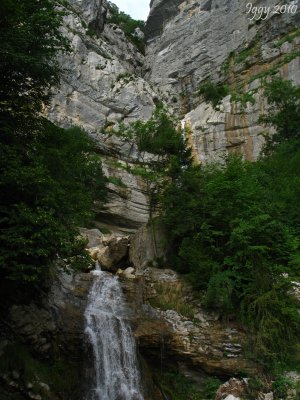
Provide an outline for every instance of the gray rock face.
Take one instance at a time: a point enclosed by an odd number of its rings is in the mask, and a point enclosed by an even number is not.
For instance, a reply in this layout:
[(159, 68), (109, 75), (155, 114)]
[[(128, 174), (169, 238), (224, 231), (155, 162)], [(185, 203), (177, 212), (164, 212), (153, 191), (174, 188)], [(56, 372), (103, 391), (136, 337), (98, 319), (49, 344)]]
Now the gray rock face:
[[(229, 98), (223, 102), (221, 112), (214, 111), (210, 105), (202, 101), (196, 94), (199, 84), (208, 78), (215, 82), (226, 82), (232, 89), (239, 85), (244, 86), (245, 90), (251, 89), (250, 78), (282, 61), (281, 72), (286, 79), (293, 79), (298, 84), (299, 68), (299, 57), (294, 53), (300, 50), (296, 39), (292, 45), (287, 42), (279, 48), (274, 43), (289, 32), (294, 32), (300, 25), (300, 12), (287, 12), (279, 15), (274, 13), (276, 0), (268, 2), (270, 9), (268, 17), (265, 21), (251, 22), (247, 6), (251, 2), (234, 0), (190, 0), (182, 1), (158, 0), (153, 2), (146, 28), (148, 40), (145, 68), (145, 76), (157, 89), (162, 97), (171, 104), (175, 111), (181, 114), (191, 129), (190, 143), (193, 147), (195, 159), (199, 162), (220, 161), (223, 155), (231, 152), (240, 153), (250, 160), (256, 159), (264, 142), (259, 135), (263, 129), (258, 122), (258, 117), (264, 106), (261, 92), (256, 97), (256, 106), (247, 108), (246, 112), (242, 112)], [(260, 50), (255, 59), (244, 52), (244, 61), (231, 66), (231, 71), (225, 71), (231, 56), (256, 47)], [(295, 58), (291, 60), (284, 60), (284, 54), (294, 54)], [(265, 2), (257, 1), (254, 6), (266, 6)], [(294, 1), (294, 10), (300, 7), (299, 1)]]
[(142, 272), (142, 270), (150, 264), (155, 265), (160, 260), (165, 261), (166, 247), (167, 240), (166, 239), (166, 233), (163, 227), (153, 224), (151, 225), (143, 226), (132, 236), (130, 245), (129, 254), (129, 260), (132, 265), (136, 268), (138, 272)]
[[(97, 217), (100, 230), (103, 225), (111, 231), (133, 232), (147, 222), (149, 217), (149, 201), (146, 182), (133, 172), (140, 161), (140, 156), (135, 146), (115, 136), (102, 133), (103, 128), (110, 130), (121, 122), (129, 123), (139, 119), (147, 120), (151, 115), (158, 99), (164, 99), (173, 109), (175, 114), (181, 114), (184, 123), (189, 129), (187, 134), (196, 162), (222, 161), (224, 154), (239, 153), (250, 160), (257, 159), (263, 145), (261, 133), (264, 129), (258, 122), (259, 115), (267, 108), (261, 92), (255, 93), (256, 105), (247, 104), (244, 110), (229, 97), (224, 99), (219, 110), (215, 110), (195, 94), (200, 83), (207, 78), (217, 82), (224, 81), (232, 88), (242, 84), (245, 90), (250, 90), (258, 86), (258, 81), (249, 82), (251, 77), (282, 61), (281, 72), (284, 77), (299, 82), (299, 56), (284, 62), (284, 58), (300, 50), (297, 34), (292, 44), (288, 40), (280, 46), (274, 46), (276, 40), (300, 25), (300, 12), (275, 15), (271, 11), (266, 21), (254, 23), (247, 14), (247, 2), (235, 0), (153, 0), (149, 17), (146, 26), (146, 58), (136, 49), (117, 25), (106, 23), (107, 4), (105, 0), (70, 0), (67, 6), (68, 14), (65, 18), (65, 33), (72, 43), (73, 53), (60, 56), (60, 62), (66, 69), (60, 88), (56, 93), (47, 112), (50, 119), (64, 128), (79, 124), (97, 140), (99, 152), (103, 155), (104, 173), (110, 178), (108, 203), (105, 210), (99, 209)], [(230, 54), (238, 54), (246, 49), (250, 53), (243, 61), (230, 66), (228, 71), (224, 72), (225, 65), (230, 63)], [(277, 0), (271, 0), (268, 5), (272, 11)], [(263, 1), (257, 1), (256, 6), (265, 5)], [(293, 3), (300, 8), (298, 0)]]
[(122, 160), (126, 162), (138, 162), (138, 153), (127, 144), (114, 137), (101, 134), (103, 128), (111, 128), (120, 122), (128, 123), (140, 119), (146, 120), (150, 118), (154, 109), (157, 96), (148, 83), (140, 76), (144, 57), (126, 37), (124, 33), (116, 24), (105, 24), (107, 8), (106, 0), (71, 0), (67, 5), (68, 14), (65, 18), (64, 32), (72, 44), (72, 54), (62, 54), (59, 60), (65, 71), (59, 88), (54, 95), (50, 106), (47, 111), (47, 115), (50, 120), (63, 127), (80, 126), (97, 140), (99, 152), (103, 153), (103, 160), (104, 170), (107, 176), (122, 182), (121, 186), (113, 183), (109, 184), (109, 197), (105, 211), (99, 208), (98, 219), (111, 231), (119, 230), (129, 232), (137, 229), (148, 220), (148, 199), (143, 179), (131, 173), (125, 165), (122, 169), (115, 166)]
[(71, 4), (75, 9), (75, 10), (79, 8), (85, 20), (90, 28), (95, 30), (99, 35), (103, 30), (106, 19), (107, 9), (107, 0), (69, 0), (69, 4)]
[[(218, 80), (221, 73), (221, 66), (232, 51), (242, 51), (255, 37), (263, 35), (266, 41), (272, 37), (279, 36), (288, 30), (290, 26), (297, 26), (299, 22), (299, 12), (293, 15), (289, 13), (278, 15), (270, 13), (269, 19), (258, 24), (254, 24), (247, 13), (247, 1), (229, 0), (158, 0), (153, 3), (146, 26), (147, 31), (153, 32), (147, 43), (146, 67), (149, 71), (146, 77), (165, 92), (170, 91), (175, 94), (182, 92), (190, 96), (199, 83), (209, 76)], [(152, 26), (156, 24), (163, 27), (162, 32), (158, 36)], [(277, 1), (272, 0), (268, 4), (272, 11)], [(170, 16), (164, 17), (166, 9), (173, 10)], [(257, 1), (256, 6), (265, 5), (263, 1)], [(161, 24), (159, 18), (164, 18)], [(293, 3), (298, 4), (298, 0)], [(193, 98), (188, 100), (193, 102)]]
[(150, 4), (151, 9), (147, 20), (146, 31), (146, 39), (150, 40), (154, 38), (160, 34), (163, 30), (166, 23), (173, 17), (178, 13), (178, 6), (185, 0), (152, 0)]

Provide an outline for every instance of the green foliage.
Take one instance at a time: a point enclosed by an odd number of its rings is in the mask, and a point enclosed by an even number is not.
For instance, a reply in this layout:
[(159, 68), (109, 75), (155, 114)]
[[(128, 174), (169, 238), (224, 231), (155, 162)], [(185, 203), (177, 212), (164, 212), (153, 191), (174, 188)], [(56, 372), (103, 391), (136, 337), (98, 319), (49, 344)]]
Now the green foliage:
[(222, 383), (219, 378), (213, 377), (209, 377), (205, 379), (204, 384), (204, 398), (207, 399), (215, 399), (216, 395), (216, 393), (218, 389)]
[(248, 383), (246, 387), (246, 399), (252, 400), (256, 400), (258, 392), (263, 392), (264, 386), (264, 382), (259, 378), (261, 377), (254, 376), (249, 378), (248, 379)]
[(245, 49), (239, 53), (235, 55), (235, 63), (238, 64), (242, 63), (243, 62), (249, 57), (255, 54), (256, 50), (256, 46), (254, 43), (254, 45)]
[(186, 274), (196, 290), (206, 290), (204, 305), (220, 310), (224, 316), (229, 318), (234, 314), (238, 314), (239, 319), (253, 331), (253, 338), (251, 350), (261, 362), (270, 365), (277, 360), (286, 361), (292, 353), (300, 330), (300, 321), (295, 298), (291, 295), (292, 279), (299, 279), (299, 216), (294, 215), (298, 211), (300, 152), (295, 150), (294, 156), (289, 159), (278, 154), (254, 164), (244, 162), (239, 158), (231, 156), (224, 165), (214, 165), (187, 168), (166, 188), (164, 202), (164, 221), (168, 228), (173, 251), (177, 255), (173, 263), (179, 271)]
[(108, 182), (120, 187), (124, 187), (125, 189), (126, 185), (124, 183), (121, 179), (121, 178), (113, 176), (110, 176), (106, 179), (108, 179)]
[(275, 398), (278, 399), (283, 399), (287, 398), (288, 392), (288, 390), (295, 388), (296, 385), (295, 384), (291, 379), (286, 377), (287, 376), (280, 376), (274, 381), (272, 385), (272, 389), (275, 395)]
[(296, 352), (300, 329), (299, 303), (293, 294), (293, 281), (299, 281), (300, 273), (300, 221), (299, 186), (300, 166), (299, 110), (300, 88), (277, 78), (265, 84), (265, 93), (271, 108), (270, 113), (263, 117), (263, 121), (276, 128), (276, 133), (268, 140), (269, 154), (255, 163), (244, 162), (238, 157), (229, 157), (223, 165), (192, 166), (182, 169), (167, 187), (163, 197), (163, 220), (168, 229), (171, 248), (171, 262), (179, 272), (186, 274), (195, 289), (204, 293), (203, 302), (207, 307), (220, 310), (224, 318), (238, 318), (251, 332), (248, 348), (248, 355), (274, 371), (280, 365), (291, 363)]
[(229, 89), (227, 85), (215, 84), (212, 82), (207, 80), (207, 81), (200, 85), (198, 89), (198, 94), (202, 96), (203, 97), (205, 101), (210, 102), (215, 109), (221, 102), (221, 100), (229, 94)]
[(268, 110), (268, 114), (261, 117), (260, 121), (267, 125), (275, 127), (276, 133), (270, 137), (267, 137), (266, 153), (272, 151), (275, 146), (282, 142), (298, 138), (300, 137), (300, 86), (294, 86), (292, 82), (284, 80), (278, 77), (274, 77), (270, 82), (264, 82), (265, 95), (270, 106), (270, 110)]
[(82, 252), (84, 244), (76, 239), (78, 227), (90, 218), (94, 199), (104, 197), (104, 181), (99, 158), (94, 152), (94, 143), (78, 128), (66, 130), (61, 129), (41, 118), (41, 111), (50, 98), (50, 88), (59, 82), (61, 70), (57, 60), (57, 52), (68, 50), (68, 41), (63, 36), (61, 29), (63, 14), (58, 10), (56, 1), (46, 0), (34, 0), (18, 1), (5, 0), (0, 3), (0, 10), (2, 19), (0, 29), (0, 71), (2, 82), (0, 93), (0, 238), (1, 242), (0, 257), (0, 277), (2, 282), (8, 279), (21, 283), (44, 282), (49, 272), (51, 263), (59, 256), (69, 258), (69, 262), (78, 268), (87, 262)]
[(49, 265), (59, 254), (64, 257), (76, 255), (79, 250), (76, 238), (76, 228), (90, 219), (94, 198), (104, 198), (104, 179), (99, 158), (94, 152), (94, 145), (84, 132), (77, 128), (65, 130), (45, 122), (43, 128), (34, 136), (19, 137), (14, 135), (14, 131), (8, 130), (2, 133), (1, 139), (0, 168), (0, 221), (1, 225), (0, 234), (1, 245), (0, 256), (0, 274), (2, 278), (24, 281), (36, 281), (44, 278), (48, 271)]
[(187, 152), (185, 148), (184, 141), (182, 138), (181, 131), (177, 129), (174, 123), (164, 110), (164, 109), (158, 106), (150, 120), (146, 122), (142, 121), (138, 121), (132, 124), (135, 139), (139, 149), (142, 152), (147, 152), (155, 154), (159, 156), (176, 156), (181, 157), (184, 163), (184, 158), (188, 157), (186, 154)]
[(111, 2), (108, 2), (108, 8), (110, 15), (107, 22), (116, 24), (121, 27), (125, 34), (128, 39), (137, 47), (140, 52), (144, 54), (145, 50), (144, 46), (144, 40), (134, 35), (135, 28), (140, 28), (142, 32), (144, 29), (144, 21), (140, 20), (134, 20), (132, 17), (121, 11), (119, 9), (116, 5)]
[(252, 104), (253, 105), (255, 104), (254, 91), (251, 91), (247, 92), (233, 92), (231, 95), (231, 101), (237, 103), (239, 103), (241, 107), (243, 110), (247, 107), (248, 103)]
[[(135, 175), (140, 176), (146, 181), (150, 198), (150, 215), (154, 210), (160, 201), (160, 195), (162, 186), (164, 186), (166, 181), (175, 177), (182, 168), (190, 164), (191, 160), (190, 149), (186, 148), (184, 136), (184, 132), (176, 126), (162, 105), (158, 105), (151, 118), (147, 121), (136, 121), (127, 126), (124, 124), (120, 124), (118, 130), (110, 131), (110, 133), (118, 136), (132, 145), (137, 145), (140, 155), (142, 161), (146, 152), (151, 153), (156, 156), (152, 161), (142, 162), (135, 166), (126, 168), (129, 172)], [(118, 167), (124, 168), (124, 166), (120, 165)]]
[(110, 133), (118, 136), (132, 144), (136, 144), (140, 153), (142, 160), (145, 153), (146, 152), (156, 155), (156, 159), (150, 162), (140, 163), (140, 165), (127, 169), (133, 174), (143, 177), (151, 188), (152, 193), (157, 193), (160, 185), (164, 180), (176, 175), (182, 168), (190, 164), (191, 160), (191, 154), (190, 149), (187, 149), (184, 138), (185, 132), (178, 128), (175, 123), (170, 117), (162, 105), (158, 105), (151, 118), (147, 121), (137, 121), (130, 124), (131, 125), (120, 124), (118, 130), (109, 131)]
[(155, 308), (159, 308), (164, 311), (169, 310), (175, 310), (180, 314), (188, 318), (194, 318), (194, 311), (192, 306), (189, 302), (186, 296), (186, 289), (183, 283), (173, 284), (169, 285), (165, 283), (161, 284), (157, 283), (158, 284), (153, 285), (157, 295), (149, 300), (150, 305)]
[[(41, 111), (42, 107), (49, 100), (49, 89), (59, 82), (59, 77), (61, 69), (56, 58), (57, 51), (64, 51), (68, 49), (68, 43), (60, 29), (63, 16), (55, 7), (56, 2), (49, 0), (3, 0), (0, 4), (1, 23), (0, 28), (0, 73), (1, 77), (0, 100), (0, 127), (9, 124), (15, 127), (27, 124), (32, 127), (32, 118), (36, 117), (36, 113)], [(8, 118), (13, 116), (13, 121)]]

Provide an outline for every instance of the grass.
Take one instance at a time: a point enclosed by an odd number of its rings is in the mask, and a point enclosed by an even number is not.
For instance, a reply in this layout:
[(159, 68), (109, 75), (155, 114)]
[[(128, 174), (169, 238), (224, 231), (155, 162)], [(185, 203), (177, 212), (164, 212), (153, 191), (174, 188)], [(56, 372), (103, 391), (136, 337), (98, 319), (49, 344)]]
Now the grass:
[(275, 48), (276, 47), (279, 47), (286, 42), (287, 42), (291, 43), (296, 37), (300, 36), (300, 28), (296, 29), (296, 30), (285, 35), (280, 39), (274, 43)]
[(189, 318), (193, 318), (194, 314), (194, 311), (192, 307), (188, 302), (185, 296), (186, 294), (186, 290), (181, 282), (178, 282), (170, 284), (164, 283), (165, 284), (159, 283), (155, 284), (155, 289), (158, 295), (149, 301), (152, 307), (161, 309), (163, 311), (174, 310), (183, 316)]
[(123, 188), (127, 187), (125, 183), (119, 178), (114, 176), (109, 176), (107, 179), (109, 183), (114, 184), (116, 186), (123, 187)]

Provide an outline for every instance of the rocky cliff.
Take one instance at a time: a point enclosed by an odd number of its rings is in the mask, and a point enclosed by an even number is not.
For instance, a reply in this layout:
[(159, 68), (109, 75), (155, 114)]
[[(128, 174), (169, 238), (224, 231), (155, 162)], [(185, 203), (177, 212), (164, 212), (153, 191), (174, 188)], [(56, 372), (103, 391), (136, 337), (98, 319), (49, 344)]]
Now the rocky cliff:
[(103, 155), (104, 170), (108, 176), (114, 178), (109, 186), (110, 196), (105, 212), (99, 211), (99, 219), (107, 224), (109, 228), (131, 231), (146, 223), (148, 218), (148, 202), (143, 181), (137, 176), (128, 172), (133, 165), (139, 161), (136, 149), (114, 136), (103, 133), (104, 129), (110, 129), (120, 122), (126, 123), (140, 119), (148, 119), (152, 114), (157, 96), (150, 86), (141, 76), (142, 67), (144, 63), (144, 57), (126, 37), (124, 33), (117, 25), (105, 23), (108, 15), (107, 4), (105, 0), (75, 1), (66, 2), (64, 9), (66, 13), (64, 30), (71, 43), (72, 53), (61, 55), (60, 62), (65, 70), (59, 89), (54, 95), (51, 105), (47, 112), (48, 118), (61, 126), (66, 127), (77, 125), (89, 132), (97, 141), (99, 150)]
[[(266, 20), (250, 21), (247, 14), (246, 1), (210, 0), (153, 0), (146, 28), (146, 55), (141, 54), (118, 26), (107, 22), (109, 14), (106, 0), (70, 0), (63, 6), (66, 13), (64, 30), (72, 45), (72, 54), (60, 55), (60, 63), (66, 68), (60, 87), (55, 94), (47, 113), (49, 119), (64, 127), (80, 125), (96, 140), (98, 150), (102, 155), (104, 172), (110, 178), (109, 189), (110, 195), (105, 209), (98, 209), (96, 223), (101, 229), (106, 228), (115, 234), (135, 233), (130, 242), (129, 257), (127, 253), (114, 266), (114, 272), (120, 268), (124, 270), (130, 263), (136, 269), (125, 274), (119, 271), (133, 312), (132, 321), (141, 352), (150, 365), (155, 366), (161, 360), (163, 348), (166, 368), (170, 361), (201, 373), (216, 374), (223, 377), (239, 374), (241, 370), (254, 374), (257, 368), (244, 357), (243, 348), (246, 335), (241, 329), (218, 315), (206, 313), (193, 297), (190, 290), (174, 272), (151, 269), (164, 254), (164, 231), (153, 234), (146, 225), (149, 217), (149, 201), (146, 183), (142, 177), (134, 173), (134, 167), (143, 162), (136, 146), (113, 134), (113, 130), (122, 122), (126, 124), (141, 119), (149, 119), (158, 101), (164, 101), (176, 117), (180, 116), (187, 130), (195, 161), (200, 162), (219, 161), (225, 153), (240, 153), (250, 160), (257, 158), (263, 143), (260, 133), (263, 129), (258, 122), (259, 114), (268, 107), (263, 100), (259, 78), (278, 68), (284, 77), (300, 83), (300, 51), (299, 13), (269, 14)], [(55, 293), (51, 306), (45, 305), (45, 321), (54, 321), (54, 325), (41, 328), (38, 337), (49, 336), (59, 330), (60, 343), (70, 351), (65, 341), (71, 331), (76, 333), (69, 343), (82, 343), (82, 318), (80, 314), (85, 303), (87, 289), (90, 279), (88, 273), (70, 280), (65, 277), (61, 284), (66, 290), (57, 289), (57, 282), (53, 285)], [(198, 88), (205, 79), (228, 85), (230, 92), (216, 108), (199, 96)], [(19, 314), (35, 314), (35, 309), (12, 308), (12, 321), (25, 320)], [(92, 253), (98, 259), (112, 252), (103, 241)], [(237, 92), (252, 94), (255, 103), (234, 100), (233, 93)], [(78, 278), (84, 283), (77, 291)], [(255, 1), (256, 6), (263, 5), (264, 1)], [(44, 346), (38, 341), (33, 346)], [(270, 0), (271, 9), (276, 3)], [(299, 8), (298, 0), (292, 3)]]
[[(97, 140), (99, 150), (103, 155), (104, 171), (112, 178), (109, 186), (110, 195), (106, 210), (99, 210), (99, 220), (110, 229), (132, 232), (148, 221), (149, 201), (144, 180), (133, 173), (134, 166), (141, 161), (135, 148), (108, 132), (122, 122), (127, 123), (140, 119), (147, 120), (151, 115), (157, 102), (163, 100), (187, 128), (189, 141), (196, 162), (220, 161), (227, 153), (240, 153), (249, 160), (257, 159), (263, 144), (261, 133), (264, 129), (258, 122), (259, 115), (267, 107), (263, 98), (259, 78), (277, 68), (285, 78), (299, 82), (299, 26), (300, 22), (299, 1), (293, 1), (290, 8), (279, 14), (275, 13), (276, 0), (268, 2), (269, 16), (250, 20), (253, 16), (249, 11), (249, 2), (243, 1), (207, 0), (155, 0), (151, 2), (150, 14), (145, 26), (146, 42), (146, 57), (140, 52), (116, 24), (108, 23), (109, 11), (106, 0), (72, 1), (65, 3), (66, 18), (64, 30), (72, 45), (72, 54), (61, 55), (60, 62), (66, 70), (61, 83), (47, 112), (50, 119), (62, 126), (80, 125)], [(217, 83), (226, 83), (231, 91), (216, 110), (198, 94), (198, 87), (207, 79)], [(247, 93), (250, 91), (256, 103), (233, 100), (235, 94)], [(255, 1), (253, 7), (265, 6), (264, 1)]]
[(226, 97), (217, 111), (196, 95), (200, 84), (207, 79), (217, 83), (227, 83), (233, 93), (237, 87), (244, 92), (258, 88), (260, 84), (259, 79), (268, 70), (278, 68), (284, 78), (291, 79), (299, 85), (299, 30), (300, 18), (298, 1), (291, 2), (294, 8), (277, 14), (276, 1), (269, 1), (267, 5), (269, 9), (268, 15), (259, 20), (259, 13), (254, 19), (249, 7), (266, 7), (265, 1), (257, 1), (250, 3), (246, 1), (204, 0), (158, 0), (153, 2), (146, 26), (147, 40), (147, 54), (145, 64), (146, 77), (157, 89), (161, 95), (182, 117), (191, 130), (190, 142), (193, 147), (196, 162), (220, 161), (221, 157), (229, 153), (236, 152), (241, 153), (247, 160), (257, 159), (264, 140), (259, 135), (263, 129), (258, 122), (258, 116), (265, 107), (261, 92), (255, 92), (255, 105), (248, 103), (243, 110), (230, 96)]

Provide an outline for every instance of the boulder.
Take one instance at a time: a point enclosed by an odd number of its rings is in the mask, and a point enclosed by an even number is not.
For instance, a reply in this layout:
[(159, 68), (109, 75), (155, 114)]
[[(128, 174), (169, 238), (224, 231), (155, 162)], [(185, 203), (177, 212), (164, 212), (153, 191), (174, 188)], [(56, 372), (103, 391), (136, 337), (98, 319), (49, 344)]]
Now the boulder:
[(80, 228), (79, 231), (81, 236), (88, 242), (86, 246), (88, 249), (96, 247), (100, 245), (101, 243), (102, 238), (102, 234), (99, 229), (92, 229)]
[(104, 247), (98, 250), (97, 257), (102, 269), (112, 272), (116, 272), (119, 268), (121, 262), (126, 260), (128, 253), (129, 241), (129, 237), (126, 236), (120, 237), (111, 236), (111, 237), (103, 241)]
[(219, 387), (218, 392), (217, 390), (216, 399), (214, 400), (238, 400), (244, 397), (243, 395), (247, 386), (247, 381), (245, 380), (239, 380), (235, 378), (231, 378), (231, 379)]

